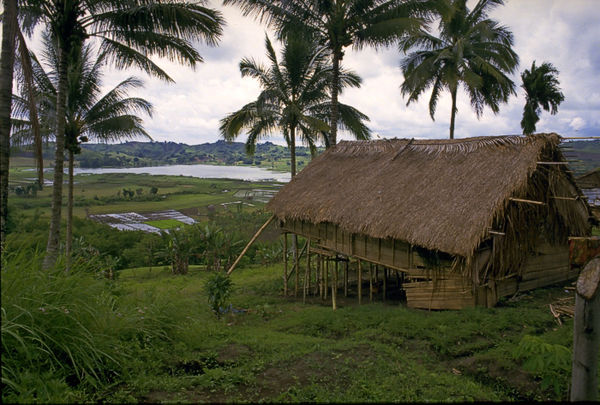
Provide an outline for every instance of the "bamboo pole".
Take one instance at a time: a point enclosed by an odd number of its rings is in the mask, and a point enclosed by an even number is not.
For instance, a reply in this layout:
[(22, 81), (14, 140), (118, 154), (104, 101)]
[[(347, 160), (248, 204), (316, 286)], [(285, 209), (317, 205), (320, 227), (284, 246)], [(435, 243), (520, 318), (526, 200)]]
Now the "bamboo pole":
[(324, 299), (327, 300), (328, 296), (329, 273), (329, 260), (325, 259), (324, 260), (325, 267), (324, 284)]
[(335, 264), (333, 271), (333, 278), (332, 282), (331, 287), (332, 308), (334, 311), (337, 310), (337, 297), (338, 275), (338, 263), (336, 259)]
[(360, 306), (362, 303), (362, 263), (360, 259), (359, 259), (357, 263), (358, 269), (357, 268), (358, 273), (357, 278), (358, 298), (358, 302)]
[(288, 291), (288, 256), (287, 237), (287, 233), (284, 233), (284, 250), (283, 254), (284, 258), (284, 296), (287, 297)]
[(579, 401), (598, 401), (598, 356), (600, 348), (600, 291), (600, 256), (596, 256), (585, 267), (581, 272), (577, 281), (574, 323), (572, 374), (572, 378), (570, 399), (572, 402)]
[(317, 257), (317, 270), (318, 286), (318, 290), (320, 298), (323, 299), (323, 273), (322, 260), (322, 256), (319, 254)]
[(535, 162), (539, 165), (568, 165), (568, 162), (557, 162), (541, 161), (537, 161), (539, 162)]
[(384, 266), (383, 271), (383, 299), (384, 303), (386, 301), (387, 287), (387, 270)]
[(372, 302), (373, 300), (373, 266), (371, 263), (369, 266), (369, 301)]
[(307, 243), (307, 257), (305, 273), (304, 277), (303, 294), (303, 303), (306, 303), (306, 299), (307, 291), (309, 287), (309, 281), (310, 259), (310, 238), (308, 238)]
[(311, 295), (310, 294), (311, 284), (311, 274), (312, 272), (310, 258), (310, 238), (308, 238), (307, 244), (307, 273), (306, 277), (307, 281), (306, 280), (307, 287), (306, 285), (307, 294)]
[(294, 264), (296, 271), (295, 276), (294, 293), (294, 297), (298, 297), (299, 281), (299, 266), (298, 245), (298, 241), (297, 234), (293, 234), (293, 242), (294, 260)]
[(526, 203), (534, 204), (539, 205), (546, 205), (544, 202), (531, 200), (526, 199), (514, 198), (510, 197), (512, 198), (509, 198), (510, 201)]
[(344, 263), (344, 281), (343, 279), (344, 285), (344, 297), (347, 297), (348, 295), (348, 269), (349, 263), (348, 261)]
[[(299, 259), (301, 259), (303, 255), (307, 248), (307, 244), (306, 241), (298, 256)], [(287, 277), (289, 278), (292, 274), (296, 274), (294, 273), (296, 270), (296, 262), (292, 267)]]
[(255, 234), (251, 239), (246, 246), (242, 251), (236, 260), (232, 265), (228, 271), (226, 275), (230, 275), (233, 270), (234, 270), (241, 259), (245, 254), (249, 248), (260, 235), (273, 220), (275, 217), (275, 215), (272, 215), (261, 227)]

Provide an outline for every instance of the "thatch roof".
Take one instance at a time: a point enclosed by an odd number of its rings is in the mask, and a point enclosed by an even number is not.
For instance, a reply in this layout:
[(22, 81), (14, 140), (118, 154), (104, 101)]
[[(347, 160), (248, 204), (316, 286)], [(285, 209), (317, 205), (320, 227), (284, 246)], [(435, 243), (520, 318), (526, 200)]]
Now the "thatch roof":
[[(301, 220), (314, 223), (327, 222), (335, 224), (348, 232), (364, 234), (379, 238), (395, 238), (428, 248), (466, 257), (470, 256), (483, 240), (489, 237), (488, 231), (511, 204), (510, 197), (526, 198), (532, 194), (540, 199), (540, 193), (529, 193), (532, 186), (541, 190), (539, 178), (533, 186), (531, 180), (533, 172), (542, 172), (540, 179), (554, 178), (550, 192), (547, 180), (541, 196), (556, 193), (569, 193), (568, 197), (579, 195), (573, 178), (563, 165), (537, 165), (540, 160), (564, 160), (558, 146), (561, 137), (556, 134), (539, 134), (526, 137), (516, 136), (479, 137), (455, 140), (428, 140), (400, 139), (342, 142), (317, 157), (275, 196), (267, 206), (280, 220)], [(559, 227), (572, 235), (586, 232), (588, 209), (583, 201), (552, 200), (548, 206), (565, 215)]]
[(588, 189), (595, 188), (600, 188), (600, 167), (597, 168), (586, 173), (578, 177), (576, 180), (580, 188), (584, 188)]

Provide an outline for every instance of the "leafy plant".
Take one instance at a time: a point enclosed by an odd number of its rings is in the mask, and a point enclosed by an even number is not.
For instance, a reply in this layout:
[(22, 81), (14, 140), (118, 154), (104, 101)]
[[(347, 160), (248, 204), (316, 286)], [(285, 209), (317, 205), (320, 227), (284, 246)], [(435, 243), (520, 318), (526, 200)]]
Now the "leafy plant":
[(208, 302), (211, 308), (217, 317), (220, 318), (221, 314), (221, 310), (225, 305), (231, 294), (233, 284), (230, 278), (223, 272), (214, 272), (208, 279), (205, 285), (205, 291), (208, 297)]
[(514, 358), (522, 361), (523, 368), (541, 379), (542, 389), (547, 389), (552, 387), (557, 398), (555, 399), (561, 399), (565, 393), (565, 387), (568, 387), (568, 380), (571, 363), (571, 351), (563, 345), (546, 343), (541, 338), (525, 334), (512, 354)]

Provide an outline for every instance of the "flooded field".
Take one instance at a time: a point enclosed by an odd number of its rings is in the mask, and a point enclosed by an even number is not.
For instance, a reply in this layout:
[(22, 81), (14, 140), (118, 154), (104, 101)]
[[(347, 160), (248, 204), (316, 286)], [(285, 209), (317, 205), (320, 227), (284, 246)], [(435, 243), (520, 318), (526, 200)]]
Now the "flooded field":
[(188, 224), (194, 224), (196, 221), (192, 218), (183, 214), (176, 210), (166, 210), (164, 211), (153, 212), (141, 214), (134, 212), (90, 215), (89, 218), (93, 220), (110, 226), (120, 230), (136, 230), (154, 233), (160, 233), (162, 229), (147, 223), (167, 220), (176, 221), (171, 223)]

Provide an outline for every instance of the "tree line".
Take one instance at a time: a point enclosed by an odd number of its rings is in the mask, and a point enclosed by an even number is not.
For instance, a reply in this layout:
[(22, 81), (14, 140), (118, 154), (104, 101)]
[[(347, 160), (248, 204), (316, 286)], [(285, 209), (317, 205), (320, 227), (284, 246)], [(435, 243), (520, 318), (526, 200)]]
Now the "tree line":
[[(257, 98), (221, 119), (220, 132), (225, 140), (234, 140), (243, 132), (247, 133), (246, 152), (252, 155), (258, 141), (275, 133), (282, 134), (289, 146), (292, 175), (296, 174), (296, 142), (301, 140), (314, 153), (319, 143), (328, 148), (337, 145), (339, 130), (345, 130), (358, 140), (369, 139), (368, 117), (353, 107), (339, 102), (339, 96), (346, 87), (361, 87), (361, 77), (342, 65), (346, 48), (383, 47), (396, 46), (404, 55), (401, 66), (404, 79), (400, 89), (410, 105), (431, 89), (429, 112), (433, 120), (441, 92), (448, 91), (452, 100), (449, 136), (454, 137), (458, 89), (464, 89), (478, 118), (486, 107), (498, 114), (501, 105), (516, 93), (516, 84), (509, 77), (517, 71), (519, 59), (512, 47), (514, 40), (511, 30), (488, 17), (492, 8), (503, 5), (503, 0), (479, 0), (471, 10), (465, 0), (313, 0), (299, 2), (286, 0), (224, 0), (222, 4), (238, 6), (244, 15), (256, 18), (273, 29), (283, 48), (280, 58), (269, 36), (264, 39), (269, 66), (265, 66), (251, 58), (245, 58), (238, 64), (242, 75), (259, 81), (261, 91)], [(20, 97), (13, 98), (24, 119), (14, 122), (13, 135), (23, 131), (38, 144), (44, 131), (54, 138), (55, 146), (52, 211), (44, 264), (47, 268), (55, 262), (59, 248), (64, 157), (67, 151), (71, 165), (80, 143), (94, 136), (101, 141), (148, 135), (141, 125), (140, 113), (151, 114), (151, 105), (144, 100), (129, 96), (128, 91), (141, 86), (139, 79), (130, 78), (102, 97), (91, 73), (110, 65), (122, 69), (134, 67), (168, 82), (174, 81), (151, 57), (160, 56), (192, 67), (204, 60), (194, 47), (195, 40), (216, 46), (223, 30), (224, 21), (220, 12), (201, 3), (180, 0), (165, 3), (151, 0), (4, 0), (2, 58), (0, 69), (0, 120), (2, 165), (1, 234), (4, 241), (7, 206), (13, 72), (17, 66)], [(533, 133), (542, 108), (555, 114), (564, 97), (560, 90), (556, 68), (546, 61), (537, 67), (535, 62), (521, 76), (527, 99), (521, 124), (524, 134)], [(48, 45), (44, 56), (52, 70), (44, 77), (43, 65), (27, 50), (24, 35), (31, 35), (37, 26), (43, 28)], [(97, 117), (101, 111), (104, 119), (97, 125), (86, 118)], [(97, 44), (101, 52), (92, 52), (89, 44)]]

